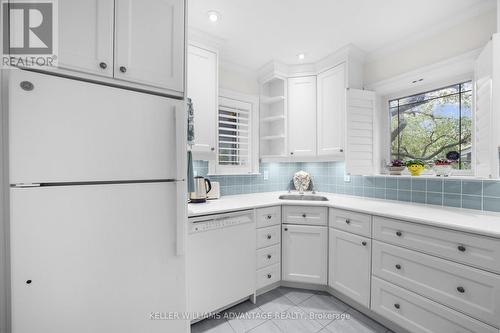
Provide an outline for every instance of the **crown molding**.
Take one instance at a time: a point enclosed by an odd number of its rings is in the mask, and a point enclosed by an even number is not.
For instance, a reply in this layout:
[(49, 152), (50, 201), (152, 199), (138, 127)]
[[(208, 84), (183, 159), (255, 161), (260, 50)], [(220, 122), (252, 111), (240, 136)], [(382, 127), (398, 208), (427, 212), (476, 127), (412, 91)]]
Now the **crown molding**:
[(412, 34), (394, 42), (386, 44), (386, 45), (374, 51), (367, 54), (366, 59), (366, 63), (374, 62), (390, 54), (401, 50), (419, 41), (451, 28), (476, 17), (488, 13), (490, 13), (496, 9), (496, 3), (489, 1), (476, 4), (471, 6), (467, 9), (456, 15), (451, 16), (447, 19), (439, 23), (428, 28)]
[(215, 49), (221, 49), (227, 42), (227, 40), (208, 33), (195, 27), (189, 26), (187, 30), (188, 32), (188, 41), (202, 44)]

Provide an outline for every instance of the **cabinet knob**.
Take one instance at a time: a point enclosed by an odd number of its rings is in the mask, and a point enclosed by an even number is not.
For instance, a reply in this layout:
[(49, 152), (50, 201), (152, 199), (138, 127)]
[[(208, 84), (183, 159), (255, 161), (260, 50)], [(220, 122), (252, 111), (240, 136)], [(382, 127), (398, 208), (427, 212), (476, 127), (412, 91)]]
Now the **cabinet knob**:
[(465, 252), (466, 250), (465, 246), (461, 245), (460, 246), (459, 244), (458, 249), (460, 252)]
[(272, 215), (267, 215), (267, 219), (270, 220), (272, 217)]
[(341, 154), (343, 151), (344, 153), (344, 149), (340, 149)]
[(294, 152), (290, 152), (290, 155), (294, 155)]
[(272, 237), (271, 233), (270, 235), (269, 233), (267, 236), (267, 239), (271, 239)]
[(365, 246), (367, 245), (367, 242), (366, 241), (362, 241), (362, 245)]
[(458, 288), (457, 286), (457, 291), (460, 293), (464, 293), (465, 291), (465, 289), (463, 287), (459, 286)]
[(402, 236), (402, 232), (401, 231), (397, 231), (396, 234), (399, 238), (400, 237)]
[(215, 151), (215, 148), (213, 147), (209, 148), (212, 150), (210, 151)]
[(396, 303), (395, 302), (394, 306), (396, 309), (400, 309), (400, 304)]
[(125, 66), (122, 66), (118, 69), (121, 71), (119, 72), (126, 73), (127, 69)]
[(346, 224), (350, 224), (351, 223), (350, 219), (346, 219), (345, 222)]
[(288, 228), (284, 228), (284, 231), (288, 231)]
[(396, 269), (400, 270), (401, 269), (401, 265), (399, 264), (397, 264), (395, 265)]
[(99, 67), (102, 69), (106, 69), (107, 68), (107, 64), (104, 62), (100, 62)]
[(269, 253), (267, 256), (268, 259), (271, 259), (272, 257), (271, 253), (270, 255)]
[(271, 273), (270, 275), (269, 273), (267, 276), (268, 279), (271, 279), (272, 277)]
[(34, 84), (32, 82), (26, 81), (22, 81), (20, 84), (20, 86), (23, 90), (28, 91), (32, 91), (34, 88)]
[(304, 212), (302, 215), (303, 218), (306, 218), (307, 216)]
[(31, 284), (32, 282), (32, 280), (28, 280), (27, 279), (26, 284)]

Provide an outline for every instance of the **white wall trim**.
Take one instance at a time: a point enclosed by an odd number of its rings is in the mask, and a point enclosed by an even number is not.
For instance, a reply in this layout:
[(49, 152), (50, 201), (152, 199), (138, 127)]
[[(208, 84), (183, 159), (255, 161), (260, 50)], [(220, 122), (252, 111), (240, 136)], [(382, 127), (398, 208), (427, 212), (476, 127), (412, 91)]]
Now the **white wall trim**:
[[(458, 14), (449, 16), (448, 19), (442, 21), (438, 24), (432, 25), (428, 28), (404, 37), (404, 38), (388, 44), (370, 53), (366, 56), (366, 63), (370, 63), (383, 58), (390, 54), (394, 53), (414, 44), (419, 41), (447, 30), (480, 15), (495, 9), (495, 3), (486, 1), (474, 5)], [(498, 1), (500, 4), (500, 0), (496, 0)]]
[[(442, 81), (452, 77), (456, 77), (462, 75), (472, 75), (474, 68), (474, 63), (482, 49), (477, 49), (461, 55), (433, 64), (387, 79), (366, 85), (365, 88), (376, 92), (380, 96), (392, 95), (399, 92), (407, 91), (426, 86), (435, 82)], [(423, 79), (423, 81), (413, 83), (413, 81)]]

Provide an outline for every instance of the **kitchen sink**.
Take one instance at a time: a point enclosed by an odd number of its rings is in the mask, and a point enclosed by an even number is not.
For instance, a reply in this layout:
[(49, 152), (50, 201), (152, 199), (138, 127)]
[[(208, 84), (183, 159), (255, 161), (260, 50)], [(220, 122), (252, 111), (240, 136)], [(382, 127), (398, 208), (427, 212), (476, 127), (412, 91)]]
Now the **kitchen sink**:
[(310, 195), (290, 194), (286, 195), (281, 195), (280, 194), (279, 199), (284, 200), (294, 200), (313, 201), (328, 201), (328, 198), (324, 197), (325, 196)]

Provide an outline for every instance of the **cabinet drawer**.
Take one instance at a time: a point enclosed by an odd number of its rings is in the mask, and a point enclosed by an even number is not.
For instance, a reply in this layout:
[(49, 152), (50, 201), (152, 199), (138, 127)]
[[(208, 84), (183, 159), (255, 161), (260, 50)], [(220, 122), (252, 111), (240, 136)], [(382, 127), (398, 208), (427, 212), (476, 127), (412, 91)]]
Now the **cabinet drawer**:
[(257, 224), (257, 228), (266, 227), (280, 224), (281, 222), (281, 206), (277, 206), (273, 207), (269, 207), (258, 209), (256, 211)]
[(498, 333), (498, 330), (490, 326), (416, 294), (374, 277), (372, 279), (372, 294), (371, 309), (375, 312), (398, 324), (402, 327), (414, 333)]
[(491, 271), (500, 272), (500, 239), (496, 239), (472, 234), (429, 226), (385, 218), (378, 217), (374, 217), (373, 224), (373, 238), (382, 241), (398, 245), (470, 265), (486, 269)]
[(281, 248), (279, 244), (273, 246), (257, 250), (257, 269), (260, 269), (277, 263), (280, 262), (281, 250)]
[(373, 246), (373, 275), (379, 277), (460, 311), (480, 320), (496, 326), (500, 326), (500, 276), (456, 263), (410, 250), (374, 241)]
[(257, 249), (258, 249), (271, 246), (280, 243), (281, 235), (281, 229), (279, 225), (260, 229), (257, 230)]
[(352, 233), (357, 234), (362, 236), (371, 237), (371, 216), (366, 214), (357, 213), (349, 211), (336, 209), (331, 208), (329, 212), (329, 226)]
[(281, 280), (281, 274), (280, 265), (279, 263), (259, 270), (258, 269), (256, 273), (257, 289), (260, 289), (265, 287), (273, 283), (277, 282)]
[(327, 225), (327, 207), (319, 207), (297, 206), (283, 206), (283, 214), (284, 216), (283, 223), (290, 224), (315, 225)]

